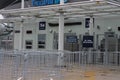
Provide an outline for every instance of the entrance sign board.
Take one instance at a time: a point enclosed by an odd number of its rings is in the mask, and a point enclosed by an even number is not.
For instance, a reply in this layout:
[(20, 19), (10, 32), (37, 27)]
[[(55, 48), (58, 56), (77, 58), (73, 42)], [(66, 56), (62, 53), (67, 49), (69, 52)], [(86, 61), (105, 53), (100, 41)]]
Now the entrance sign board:
[[(32, 0), (32, 6), (44, 6), (48, 5), (59, 4), (60, 2), (60, 0)], [(68, 0), (64, 0), (65, 4)]]

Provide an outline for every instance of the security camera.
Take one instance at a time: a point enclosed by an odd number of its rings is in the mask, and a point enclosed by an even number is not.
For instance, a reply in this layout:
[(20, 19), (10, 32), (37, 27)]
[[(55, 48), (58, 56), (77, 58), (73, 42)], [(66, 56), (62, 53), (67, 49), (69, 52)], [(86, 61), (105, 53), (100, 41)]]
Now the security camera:
[(112, 28), (110, 27), (108, 27), (108, 31), (112, 31)]
[(72, 29), (68, 29), (68, 32), (72, 32)]
[(54, 30), (50, 29), (49, 32), (52, 33), (53, 31)]

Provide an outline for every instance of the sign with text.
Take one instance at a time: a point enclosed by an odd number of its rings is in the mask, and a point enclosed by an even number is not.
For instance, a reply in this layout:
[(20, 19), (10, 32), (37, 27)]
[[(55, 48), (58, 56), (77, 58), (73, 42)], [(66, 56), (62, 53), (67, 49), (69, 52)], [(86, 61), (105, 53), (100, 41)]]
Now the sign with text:
[(67, 36), (66, 39), (68, 43), (77, 43), (77, 36), (73, 35), (69, 35), (71, 36)]
[[(60, 2), (60, 0), (32, 0), (32, 6), (43, 6), (48, 5), (59, 4)], [(65, 4), (68, 0), (64, 0)]]
[(89, 48), (93, 47), (93, 42), (94, 44), (93, 38), (94, 40), (93, 36), (91, 36), (87, 35), (89, 36), (83, 36), (83, 39), (82, 46), (86, 48)]
[(39, 30), (45, 30), (46, 28), (46, 22), (39, 22)]

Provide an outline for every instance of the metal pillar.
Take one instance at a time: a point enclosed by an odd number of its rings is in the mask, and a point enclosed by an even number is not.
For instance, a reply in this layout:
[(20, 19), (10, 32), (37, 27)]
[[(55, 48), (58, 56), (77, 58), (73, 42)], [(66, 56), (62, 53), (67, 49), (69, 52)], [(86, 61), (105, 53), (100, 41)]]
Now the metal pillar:
[(19, 41), (20, 39), (19, 44), (19, 50), (22, 50), (23, 46), (22, 48), (23, 44), (22, 46), (23, 42), (23, 22), (21, 22), (20, 25), (20, 30)]
[(64, 0), (60, 0), (60, 5), (64, 5)]
[[(21, 21), (20, 28), (20, 35), (19, 39), (20, 37), (19, 41), (20, 39), (19, 44), (19, 50), (22, 50), (23, 38), (23, 21)], [(24, 0), (21, 0), (21, 9), (24, 9)], [(23, 17), (22, 15), (21, 18)]]
[(63, 51), (64, 49), (64, 18), (63, 13), (60, 13), (59, 18), (59, 36), (58, 49), (59, 51)]
[[(63, 50), (64, 51), (64, 13), (62, 11), (59, 12), (59, 36), (58, 36), (58, 49), (60, 52), (59, 52), (59, 57), (58, 57), (58, 66), (63, 66), (63, 56), (64, 56)], [(64, 5), (64, 0), (60, 0), (60, 5)], [(61, 10), (62, 10), (62, 9)]]
[[(62, 14), (65, 14), (60, 12), (59, 19), (59, 30), (58, 43), (58, 49), (59, 51), (63, 51), (64, 49), (64, 15)], [(60, 5), (63, 5), (64, 4), (64, 0), (60, 0)]]
[[(93, 21), (93, 17), (91, 15), (90, 17), (90, 22), (89, 26), (90, 24), (89, 29), (89, 35), (93, 36), (93, 25), (94, 27), (93, 23), (94, 25)], [(89, 49), (88, 56), (88, 63), (92, 63), (93, 59), (93, 55), (92, 57), (93, 53), (90, 51), (92, 51), (90, 47)], [(94, 44), (94, 43), (93, 42), (93, 44)]]
[(93, 35), (93, 17), (90, 17), (90, 24), (89, 31), (89, 35)]
[(24, 5), (25, 1), (23, 0), (21, 0), (21, 9), (24, 9)]
[[(105, 47), (104, 60), (104, 64), (107, 66), (109, 62), (108, 61), (108, 55), (109, 57), (108, 50), (108, 41), (109, 40), (105, 39)], [(107, 37), (107, 35), (104, 36)]]

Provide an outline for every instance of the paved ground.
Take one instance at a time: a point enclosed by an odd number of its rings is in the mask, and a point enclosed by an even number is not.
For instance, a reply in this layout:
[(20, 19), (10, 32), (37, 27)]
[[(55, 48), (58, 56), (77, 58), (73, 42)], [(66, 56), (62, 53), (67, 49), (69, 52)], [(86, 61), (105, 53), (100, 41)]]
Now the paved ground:
[(85, 66), (87, 67), (77, 68), (72, 68), (65, 71), (63, 72), (65, 72), (64, 75), (64, 80), (120, 80), (120, 69), (117, 67), (106, 67), (92, 66)]
[[(50, 68), (49, 67), (45, 68), (45, 64), (43, 68), (42, 69), (40, 64), (39, 66), (37, 65), (33, 65), (29, 64), (25, 69), (23, 65), (23, 64), (15, 66), (15, 63), (10, 59), (6, 59), (8, 60), (3, 61), (1, 65), (0, 63), (0, 80), (18, 80), (16, 79), (23, 76), (21, 75), (25, 75), (25, 79), (23, 80), (120, 80), (120, 66), (116, 67), (108, 66), (92, 65), (84, 65), (80, 66), (82, 65), (76, 66), (74, 65), (73, 67), (73, 64), (71, 68), (71, 66), (66, 67), (62, 67), (61, 70), (60, 67)], [(59, 71), (60, 69), (62, 75), (60, 75)]]
[[(59, 73), (58, 73), (54, 71), (53, 71), (51, 75), (51, 71), (49, 74), (49, 71), (46, 71), (42, 70), (44, 71), (37, 69), (40, 67), (29, 68), (28, 72), (26, 74), (25, 72), (26, 79), (24, 80), (120, 80), (120, 68), (118, 67), (105, 67), (95, 66), (91, 65), (93, 66), (86, 66), (78, 67), (62, 68), (61, 74), (62, 72), (62, 77), (60, 77)], [(7, 65), (5, 66), (3, 66), (1, 70), (0, 68), (0, 80), (15, 80), (17, 79), (13, 76), (19, 75), (17, 76), (21, 77), (20, 75), (21, 73), (13, 75), (14, 74), (12, 70), (14, 70), (11, 66), (11, 68), (6, 66), (9, 66)], [(22, 69), (20, 69), (21, 71), (22, 73)], [(50, 77), (53, 76), (55, 77)]]

